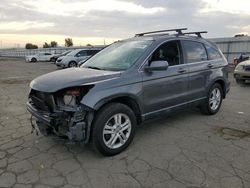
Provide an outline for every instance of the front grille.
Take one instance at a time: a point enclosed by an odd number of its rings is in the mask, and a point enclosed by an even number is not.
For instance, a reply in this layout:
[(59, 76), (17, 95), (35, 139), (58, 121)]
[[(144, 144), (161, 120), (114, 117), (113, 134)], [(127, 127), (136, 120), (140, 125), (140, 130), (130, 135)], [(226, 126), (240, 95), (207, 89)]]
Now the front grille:
[(250, 66), (246, 66), (244, 67), (245, 71), (250, 71)]
[(53, 112), (54, 108), (54, 102), (53, 95), (52, 95), (48, 93), (38, 91), (34, 90), (32, 90), (30, 94), (30, 102), (39, 110), (45, 111), (48, 112)]

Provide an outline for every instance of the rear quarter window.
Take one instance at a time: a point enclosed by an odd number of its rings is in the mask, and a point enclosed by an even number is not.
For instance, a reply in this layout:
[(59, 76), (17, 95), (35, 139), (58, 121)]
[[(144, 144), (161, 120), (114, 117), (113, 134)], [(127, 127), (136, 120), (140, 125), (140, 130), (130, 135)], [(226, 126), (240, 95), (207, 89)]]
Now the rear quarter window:
[(182, 41), (182, 44), (183, 46), (186, 59), (186, 62), (189, 63), (204, 61), (208, 59), (206, 51), (204, 45), (201, 43), (193, 41)]
[(206, 45), (206, 49), (208, 54), (208, 58), (209, 60), (213, 60), (222, 58), (222, 57), (218, 50), (213, 47), (209, 46)]

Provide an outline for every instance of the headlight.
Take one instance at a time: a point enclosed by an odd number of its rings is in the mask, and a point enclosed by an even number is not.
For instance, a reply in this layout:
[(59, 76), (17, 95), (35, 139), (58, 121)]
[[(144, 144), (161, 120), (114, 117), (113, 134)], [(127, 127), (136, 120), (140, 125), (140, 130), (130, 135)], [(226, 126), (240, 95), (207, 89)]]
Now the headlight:
[(75, 106), (76, 104), (76, 97), (75, 96), (66, 94), (65, 96), (64, 94), (63, 100), (65, 105), (70, 106)]
[(77, 102), (77, 97), (81, 96), (80, 95), (80, 90), (79, 88), (75, 88), (73, 89), (67, 90), (64, 96), (63, 97), (64, 104), (68, 106), (76, 106)]
[(243, 70), (244, 69), (244, 65), (239, 65), (241, 64), (237, 65), (235, 69), (238, 70)]

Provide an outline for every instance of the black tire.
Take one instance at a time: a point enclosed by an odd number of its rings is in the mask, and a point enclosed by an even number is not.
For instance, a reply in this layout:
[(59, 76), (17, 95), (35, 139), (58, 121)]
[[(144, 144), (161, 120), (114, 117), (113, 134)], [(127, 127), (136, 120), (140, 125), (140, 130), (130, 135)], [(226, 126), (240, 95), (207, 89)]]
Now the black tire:
[(31, 62), (37, 62), (37, 59), (33, 57), (31, 60)]
[(237, 78), (236, 81), (238, 84), (244, 84), (245, 82), (245, 80)]
[[(207, 95), (207, 98), (205, 102), (201, 107), (201, 109), (200, 107), (202, 113), (208, 115), (212, 115), (216, 114), (219, 110), (221, 106), (223, 98), (223, 91), (221, 85), (217, 83), (215, 83), (210, 89)], [(210, 100), (213, 95), (212, 91), (216, 91), (220, 92), (220, 101), (218, 101), (214, 108), (212, 107), (211, 106)]]
[[(125, 150), (129, 145), (133, 139), (134, 135), (135, 135), (137, 123), (135, 115), (133, 111), (127, 106), (123, 104), (119, 103), (111, 103), (107, 105), (106, 105), (100, 109), (96, 116), (93, 124), (92, 135), (92, 140), (95, 147), (98, 151), (104, 155), (109, 156), (115, 155)], [(126, 137), (127, 139), (120, 147), (114, 148), (109, 147), (105, 142), (106, 138), (103, 133), (105, 125), (111, 122), (112, 118), (117, 115), (120, 115), (118, 114), (125, 115), (130, 121), (130, 131), (126, 132), (130, 132), (130, 134)], [(110, 138), (108, 142), (111, 140), (116, 140), (112, 138), (112, 136), (116, 134), (116, 135), (120, 134), (119, 129), (117, 133), (111, 133), (113, 134)], [(117, 139), (114, 144), (117, 142), (121, 142), (122, 137), (121, 136), (115, 138)], [(123, 123), (121, 119), (121, 125), (126, 123)], [(113, 125), (108, 125), (113, 127), (115, 126)], [(114, 132), (117, 131), (117, 130), (113, 130)]]
[(77, 67), (77, 63), (75, 61), (71, 61), (70, 63), (69, 61), (68, 67)]

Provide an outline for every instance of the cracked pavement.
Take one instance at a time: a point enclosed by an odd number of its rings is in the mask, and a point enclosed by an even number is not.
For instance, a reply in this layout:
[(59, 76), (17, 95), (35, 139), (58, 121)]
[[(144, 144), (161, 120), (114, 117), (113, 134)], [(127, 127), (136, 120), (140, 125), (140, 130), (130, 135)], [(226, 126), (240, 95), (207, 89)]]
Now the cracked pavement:
[(7, 58), (0, 58), (0, 168), (0, 187), (29, 188), (62, 187), (66, 188), (81, 187), (125, 187), (142, 187), (183, 188), (187, 187), (198, 188), (250, 188), (250, 84), (242, 85), (237, 85), (230, 74), (231, 90), (226, 100), (224, 100), (220, 112), (213, 116), (201, 115), (197, 109), (180, 112), (140, 125), (134, 140), (127, 150), (115, 157), (105, 157), (94, 151), (90, 145), (72, 144), (62, 140), (31, 134), (31, 127), (29, 121), (29, 115), (25, 105), (29, 88), (29, 82), (34, 78), (45, 73), (57, 70), (54, 64), (46, 63), (25, 63), (23, 59)]

